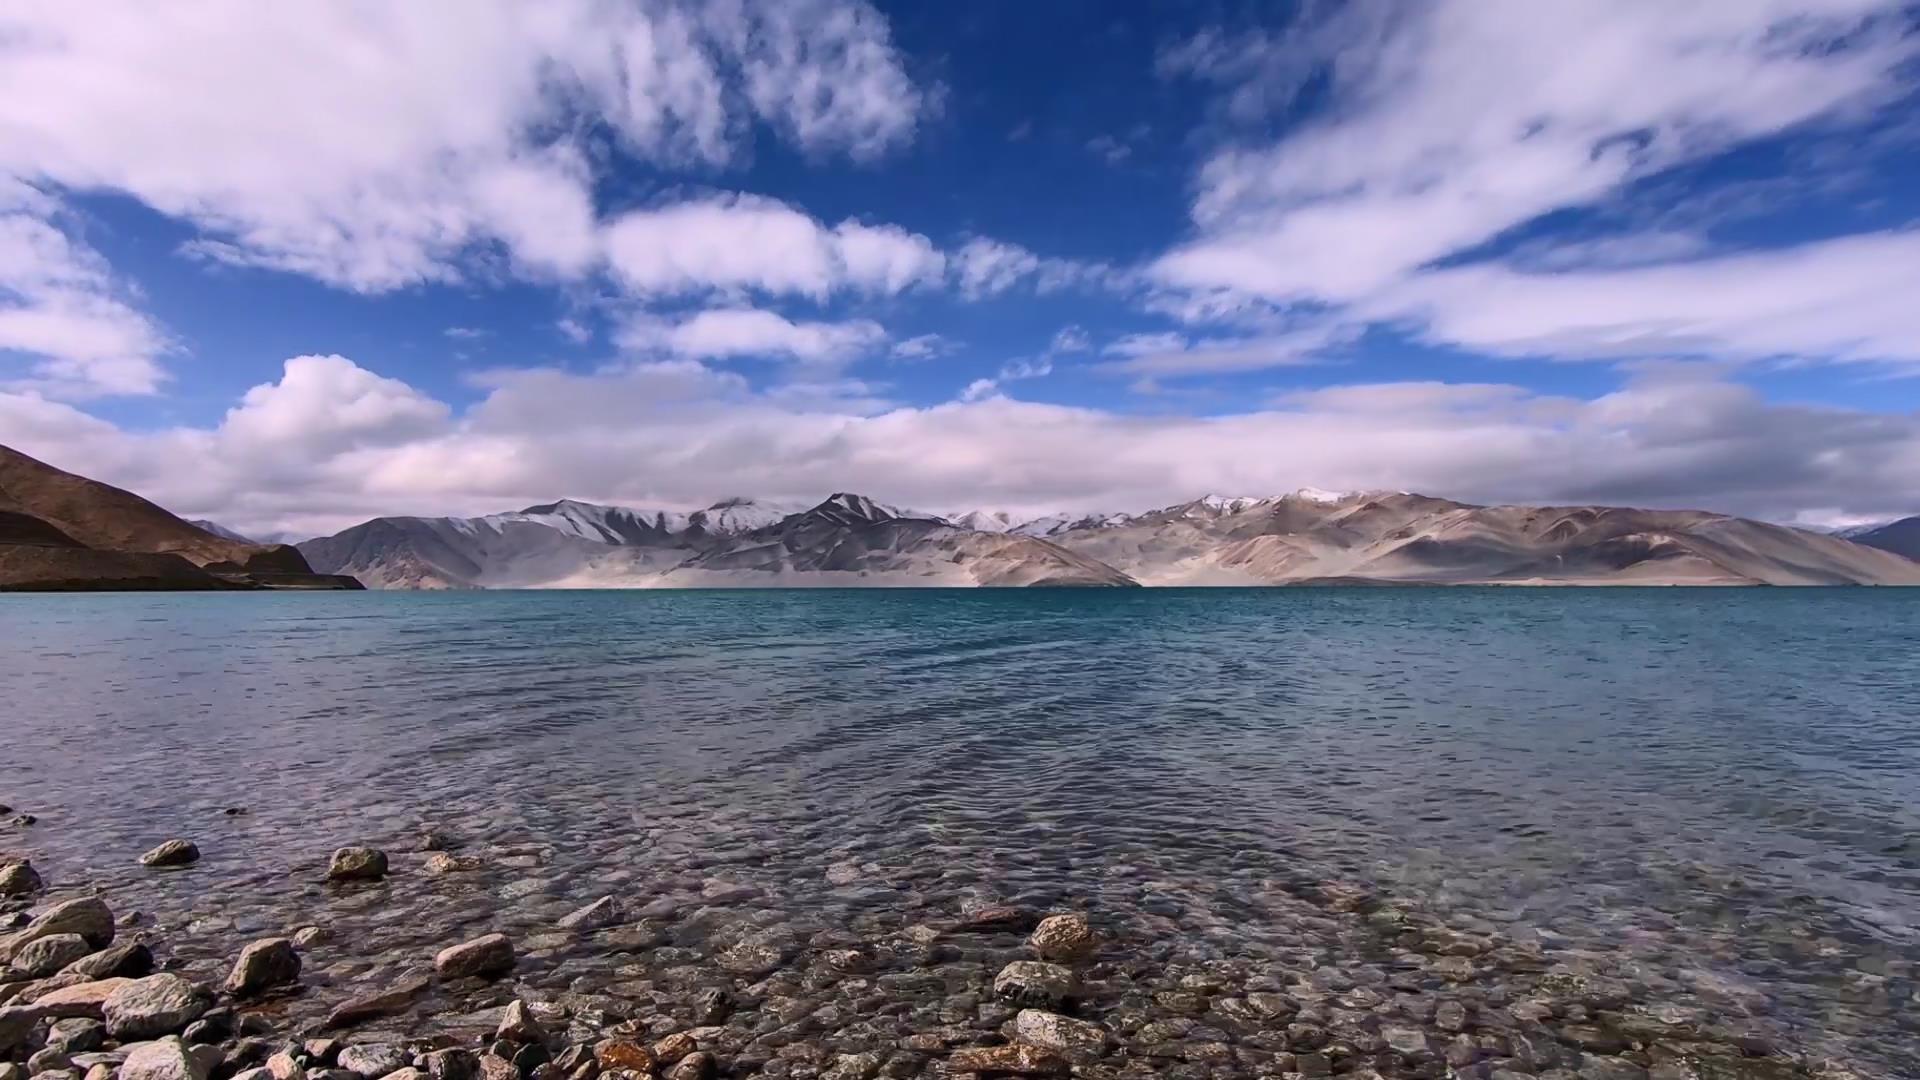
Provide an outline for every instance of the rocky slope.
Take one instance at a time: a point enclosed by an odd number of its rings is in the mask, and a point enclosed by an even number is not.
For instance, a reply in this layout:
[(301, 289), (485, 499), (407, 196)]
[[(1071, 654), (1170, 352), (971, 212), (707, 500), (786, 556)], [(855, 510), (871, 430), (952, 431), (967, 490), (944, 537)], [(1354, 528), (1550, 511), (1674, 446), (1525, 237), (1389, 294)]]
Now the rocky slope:
[(935, 517), (911, 516), (858, 495), (840, 493), (805, 512), (707, 549), (661, 576), (659, 585), (807, 584), (964, 586), (1131, 586), (1135, 582), (1109, 566), (1032, 537), (962, 528)]
[(1920, 560), (1920, 516), (1902, 519), (1862, 531), (1849, 533), (1846, 538), (1855, 543), (1894, 553), (1909, 559)]
[(62, 591), (96, 589), (359, 588), (354, 580), (315, 574), (297, 550), (287, 545), (255, 545), (212, 534), (129, 492), (64, 471), (0, 445), (0, 589)]
[(1352, 582), (1444, 584), (1726, 584), (1755, 585), (1920, 584), (1920, 565), (1830, 536), (1699, 511), (1656, 511), (1607, 507), (1476, 506), (1409, 493), (1336, 493), (1309, 491), (1275, 498), (1237, 499), (1208, 498), (1138, 516), (1119, 525), (1073, 528), (1054, 537), (1063, 546), (1126, 571), (1146, 584), (1276, 584)]

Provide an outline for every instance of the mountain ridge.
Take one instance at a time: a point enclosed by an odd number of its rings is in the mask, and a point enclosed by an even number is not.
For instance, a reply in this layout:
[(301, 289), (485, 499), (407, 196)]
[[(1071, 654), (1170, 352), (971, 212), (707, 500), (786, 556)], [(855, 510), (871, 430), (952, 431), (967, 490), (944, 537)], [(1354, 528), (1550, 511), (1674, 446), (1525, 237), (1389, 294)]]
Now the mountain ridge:
[(70, 591), (95, 589), (190, 590), (287, 588), (306, 589), (360, 588), (353, 579), (316, 574), (296, 547), (282, 544), (252, 544), (216, 534), (180, 518), (136, 494), (58, 468), (0, 444), (0, 590)]
[[(381, 518), (300, 546), (315, 563), (355, 573), (380, 587), (747, 587), (771, 585), (1009, 585), (1602, 584), (1778, 585), (1920, 584), (1920, 562), (1831, 536), (1704, 511), (1594, 506), (1478, 505), (1397, 490), (1344, 492), (1305, 488), (1274, 496), (1207, 496), (1147, 511), (1032, 517), (984, 509), (945, 516), (900, 509), (857, 493), (841, 492), (786, 515), (750, 514), (755, 527), (708, 531), (701, 517), (728, 505), (756, 505), (736, 498), (693, 513), (635, 511), (568, 500), (475, 519)], [(651, 515), (649, 528), (612, 543), (576, 529), (562, 541), (547, 532), (506, 534), (508, 523), (535, 526), (566, 503), (573, 518)], [(371, 544), (365, 532), (378, 524), (396, 534)], [(342, 556), (337, 541), (357, 535), (354, 553)]]

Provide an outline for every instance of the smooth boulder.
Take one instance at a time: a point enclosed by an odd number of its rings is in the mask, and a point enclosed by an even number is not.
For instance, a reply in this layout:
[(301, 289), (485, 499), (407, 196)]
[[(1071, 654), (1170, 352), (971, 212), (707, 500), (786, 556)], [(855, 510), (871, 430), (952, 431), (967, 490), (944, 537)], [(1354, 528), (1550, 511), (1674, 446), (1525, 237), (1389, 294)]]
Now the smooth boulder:
[(516, 961), (513, 945), (504, 934), (495, 933), (441, 950), (435, 957), (435, 970), (444, 978), (490, 977), (504, 974), (514, 967)]
[(103, 1018), (110, 1034), (120, 1041), (150, 1039), (179, 1032), (206, 1012), (210, 1005), (209, 996), (199, 987), (177, 975), (162, 973), (129, 982), (112, 993), (103, 1004)]
[(142, 855), (139, 860), (142, 865), (153, 868), (165, 868), (186, 866), (198, 861), (202, 854), (192, 841), (181, 839), (172, 839), (161, 844)]
[(1063, 963), (1083, 960), (1091, 956), (1098, 948), (1097, 938), (1085, 917), (1074, 913), (1051, 916), (1042, 920), (1029, 937), (1029, 945), (1044, 960)]
[(93, 953), (69, 964), (61, 973), (80, 975), (93, 980), (116, 978), (139, 978), (151, 974), (154, 969), (154, 960), (151, 952), (144, 943), (128, 942)]
[(103, 948), (112, 943), (115, 933), (114, 917), (108, 905), (98, 897), (87, 896), (59, 903), (46, 909), (0, 946), (0, 959), (10, 959), (15, 951), (32, 941), (57, 934), (78, 934), (95, 948)]
[(27, 859), (11, 862), (0, 865), (0, 898), (12, 898), (32, 895), (44, 889), (44, 881)]
[(992, 989), (997, 997), (1028, 1007), (1054, 1009), (1073, 997), (1077, 989), (1075, 977), (1069, 969), (1052, 963), (1029, 961), (1017, 961), (1007, 965), (995, 978)]
[(371, 1080), (376, 1080), (409, 1066), (410, 1056), (397, 1046), (384, 1043), (349, 1045), (340, 1051), (338, 1057), (339, 1067)]
[(268, 989), (297, 981), (301, 971), (301, 958), (290, 940), (282, 936), (252, 942), (243, 949), (224, 985), (226, 992), (236, 997), (249, 997), (257, 995)]
[(1027, 1009), (1020, 1012), (1015, 1019), (1015, 1038), (1020, 1042), (1058, 1053), (1075, 1064), (1087, 1064), (1099, 1058), (1106, 1051), (1107, 1041), (1106, 1030), (1097, 1024), (1073, 1019), (1037, 1009)]
[(211, 1055), (196, 1051), (209, 1048), (189, 1048), (177, 1036), (133, 1046), (119, 1069), (119, 1080), (208, 1080), (212, 1067), (218, 1056), (217, 1051)]
[(33, 940), (15, 950), (11, 962), (14, 971), (29, 978), (43, 978), (57, 972), (94, 951), (85, 939), (78, 934), (64, 933), (50, 935)]

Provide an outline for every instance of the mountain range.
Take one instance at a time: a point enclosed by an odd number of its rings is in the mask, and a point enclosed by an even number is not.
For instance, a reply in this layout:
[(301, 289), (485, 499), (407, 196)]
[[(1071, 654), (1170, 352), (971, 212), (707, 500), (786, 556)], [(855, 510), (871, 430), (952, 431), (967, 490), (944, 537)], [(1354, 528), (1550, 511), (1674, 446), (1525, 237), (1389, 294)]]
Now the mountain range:
[(359, 589), (353, 578), (316, 575), (298, 550), (285, 544), (259, 545), (204, 530), (131, 493), (54, 467), (0, 445), (0, 590), (66, 591), (84, 589), (116, 590), (308, 589)]
[(1902, 555), (1910, 559), (1920, 559), (1920, 515), (1875, 525), (1846, 530), (1836, 534), (1853, 542)]
[(1148, 512), (1027, 516), (983, 510), (944, 515), (904, 510), (845, 492), (808, 507), (734, 498), (693, 513), (619, 508), (568, 500), (475, 518), (383, 517), (297, 546), (314, 567), (383, 588), (871, 586), (1440, 584), (1628, 585), (1920, 585), (1920, 561), (1844, 538), (1707, 512), (1588, 506), (1482, 506), (1405, 492), (1335, 492), (1305, 489), (1278, 496), (1206, 497)]
[(1483, 506), (1405, 492), (1335, 492), (1307, 489), (1275, 496), (1208, 496), (1142, 513), (1020, 515), (982, 509), (944, 515), (905, 509), (846, 492), (811, 505), (733, 497), (696, 511), (636, 509), (565, 500), (479, 517), (383, 517), (296, 545), (258, 544), (211, 521), (188, 522), (140, 497), (0, 447), (0, 589), (469, 588), (834, 586), (1132, 586), (1350, 584), (1729, 585), (1920, 585), (1920, 519), (1908, 519), (1843, 537), (1700, 511), (1584, 506)]

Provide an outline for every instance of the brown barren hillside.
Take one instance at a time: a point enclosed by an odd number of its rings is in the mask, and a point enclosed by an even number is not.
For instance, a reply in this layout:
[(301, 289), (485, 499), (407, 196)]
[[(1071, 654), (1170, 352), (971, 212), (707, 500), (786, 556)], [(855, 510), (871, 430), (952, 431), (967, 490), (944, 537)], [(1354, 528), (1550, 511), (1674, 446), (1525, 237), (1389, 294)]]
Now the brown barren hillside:
[(308, 589), (359, 588), (354, 579), (314, 573), (298, 550), (288, 545), (257, 545), (233, 541), (202, 530), (133, 493), (64, 471), (5, 446), (0, 446), (0, 590), (304, 588)]

